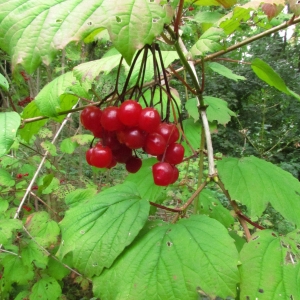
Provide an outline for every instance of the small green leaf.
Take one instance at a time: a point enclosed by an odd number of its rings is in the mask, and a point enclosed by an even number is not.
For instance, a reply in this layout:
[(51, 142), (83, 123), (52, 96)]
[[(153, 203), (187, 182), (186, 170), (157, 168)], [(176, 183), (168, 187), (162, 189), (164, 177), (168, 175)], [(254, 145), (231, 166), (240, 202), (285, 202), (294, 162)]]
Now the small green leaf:
[(20, 257), (16, 255), (7, 255), (2, 259), (1, 263), (4, 267), (3, 277), (9, 278), (10, 282), (14, 282), (20, 284), (18, 285), (23, 285), (28, 284), (28, 282), (34, 278), (34, 273), (32, 270), (32, 266), (27, 266), (25, 265)]
[(14, 300), (20, 300), (29, 299), (30, 293), (29, 291), (23, 291), (21, 292), (16, 296)]
[(185, 107), (188, 113), (195, 121), (199, 120), (200, 116), (199, 114), (198, 103), (197, 98), (191, 98), (185, 103)]
[(143, 159), (141, 168), (138, 172), (133, 174), (129, 174), (126, 178), (126, 181), (135, 183), (137, 186), (138, 191), (142, 198), (151, 201), (156, 202), (156, 201), (160, 196), (163, 190), (163, 187), (155, 185), (154, 182), (152, 171), (152, 166), (158, 161), (154, 158), (151, 158), (147, 159)]
[(84, 135), (76, 135), (69, 138), (64, 139), (61, 143), (60, 146), (60, 150), (65, 153), (70, 154), (72, 154), (78, 146), (83, 145), (90, 144), (94, 137), (94, 136), (86, 134), (82, 134)]
[(49, 141), (45, 141), (41, 143), (41, 145), (44, 150), (49, 152), (51, 156), (57, 156), (56, 147), (56, 146)]
[(37, 243), (44, 247), (48, 247), (54, 244), (56, 244), (58, 236), (60, 232), (60, 229), (58, 225), (55, 221), (51, 220), (49, 214), (44, 211), (40, 211), (42, 212), (37, 212), (32, 214), (27, 218), (25, 226), (32, 236), (33, 236)]
[(189, 219), (183, 219), (175, 224), (157, 224), (153, 227), (151, 223), (147, 225), (136, 239), (116, 261), (110, 269), (104, 270), (102, 274), (93, 280), (94, 295), (102, 299), (138, 299), (143, 300), (172, 299), (198, 299), (200, 291), (215, 300), (216, 296), (224, 298), (228, 296), (236, 297), (236, 284), (240, 281), (237, 267), (238, 259), (238, 254), (233, 242), (224, 226), (218, 222), (205, 216), (194, 216)]
[(10, 187), (15, 185), (15, 181), (12, 177), (9, 172), (1, 168), (0, 169), (0, 186)]
[(224, 48), (220, 41), (224, 38), (226, 37), (224, 31), (220, 28), (211, 27), (205, 32), (204, 32), (194, 46), (192, 46), (191, 51), (192, 55), (196, 56), (201, 55), (199, 56), (203, 56), (209, 53), (215, 52), (220, 50)]
[(285, 83), (282, 79), (273, 69), (273, 68), (263, 61), (257, 58), (255, 59), (254, 59), (251, 66), (256, 75), (262, 80), (264, 81), (271, 86), (275, 87), (278, 90), (287, 94), (290, 94)]
[(276, 166), (271, 163), (255, 157), (251, 156), (239, 159), (235, 158), (225, 158), (217, 162), (218, 171), (222, 180), (232, 199), (237, 201), (247, 206), (249, 213), (251, 217), (260, 217), (263, 212), (269, 203), (288, 220), (300, 226), (300, 220), (299, 216), (300, 206), (300, 184), (298, 180), (289, 173)]
[(216, 62), (213, 62), (208, 64), (209, 68), (213, 70), (215, 72), (223, 76), (233, 80), (236, 81), (241, 80), (245, 80), (247, 79), (243, 76), (240, 76), (235, 74), (228, 68), (223, 65), (220, 64)]
[(208, 189), (204, 189), (200, 194), (200, 196), (198, 202), (198, 210), (200, 214), (204, 214), (218, 221), (223, 224), (226, 228), (231, 228), (234, 223), (234, 219), (232, 215), (230, 214), (229, 210), (225, 208), (222, 204), (215, 196), (212, 191)]
[(48, 276), (44, 276), (43, 278), (38, 281), (33, 285), (31, 294), (29, 298), (30, 300), (34, 300), (38, 299), (43, 300), (56, 300), (61, 296), (62, 292), (61, 286), (59, 284), (55, 279)]
[(183, 130), (188, 143), (187, 143), (185, 139), (182, 143), (185, 149), (185, 156), (189, 156), (193, 154), (194, 154), (190, 147), (192, 147), (194, 151), (200, 148), (200, 143), (201, 135), (202, 125), (199, 121), (195, 122), (192, 118), (188, 118), (190, 119), (187, 119), (182, 122), (183, 126)]
[(298, 247), (300, 243), (299, 234), (285, 237), (278, 236), (270, 230), (264, 230), (258, 232), (253, 235), (249, 243), (245, 244), (240, 254), (240, 258), (242, 263), (240, 268), (241, 278), (241, 299), (259, 299), (263, 300), (276, 299), (287, 299), (291, 298), (296, 299), (300, 299), (300, 264), (297, 258), (294, 262), (295, 257), (299, 257), (300, 252)]
[(4, 245), (11, 239), (12, 235), (16, 229), (20, 229), (22, 228), (22, 224), (20, 220), (12, 219), (0, 219), (0, 244), (4, 244)]
[(48, 260), (48, 254), (37, 245), (37, 243), (31, 240), (32, 241), (26, 241), (26, 243), (22, 248), (22, 260), (24, 264), (24, 265), (29, 266), (34, 262), (34, 264), (38, 267), (43, 269), (47, 266)]
[(74, 207), (67, 211), (65, 217), (61, 223), (62, 235), (62, 243), (58, 253), (61, 258), (71, 251), (73, 252), (73, 262), (75, 267), (87, 276), (99, 275), (104, 268), (109, 268), (116, 258), (134, 239), (147, 220), (149, 211), (149, 202), (139, 197), (136, 185), (130, 182), (125, 183), (105, 190), (89, 200)]
[(209, 121), (211, 122), (216, 121), (220, 124), (224, 125), (228, 123), (231, 119), (232, 116), (236, 116), (236, 114), (228, 108), (228, 103), (222, 99), (209, 96), (204, 96), (204, 103), (208, 105), (207, 112), (207, 116)]
[(17, 131), (20, 125), (21, 119), (19, 114), (15, 112), (0, 112), (0, 157), (7, 153), (11, 147), (15, 140)]
[(198, 13), (197, 13), (194, 18), (195, 21), (201, 24), (204, 23), (210, 23), (212, 24), (218, 21), (223, 15), (219, 13), (214, 11), (215, 12), (206, 11), (202, 11)]
[(9, 89), (9, 85), (7, 80), (0, 72), (0, 88), (4, 89), (3, 90), (7, 92)]

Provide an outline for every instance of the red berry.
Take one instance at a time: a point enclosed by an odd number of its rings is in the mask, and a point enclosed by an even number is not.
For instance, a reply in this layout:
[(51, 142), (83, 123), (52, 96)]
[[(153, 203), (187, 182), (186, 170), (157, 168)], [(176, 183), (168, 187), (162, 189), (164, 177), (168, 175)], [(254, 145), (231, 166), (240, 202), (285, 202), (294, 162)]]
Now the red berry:
[(123, 139), (126, 146), (132, 149), (137, 149), (141, 148), (145, 145), (146, 135), (143, 131), (138, 128), (128, 128), (124, 130), (124, 134)]
[(126, 170), (130, 173), (135, 173), (141, 168), (142, 164), (142, 160), (140, 158), (136, 157), (132, 157), (128, 159), (126, 163)]
[(117, 165), (117, 162), (115, 157), (113, 155), (112, 160), (110, 164), (110, 165), (107, 166), (108, 169), (110, 169)]
[(82, 111), (80, 116), (80, 120), (85, 129), (92, 131), (98, 132), (99, 131), (99, 127), (101, 127), (101, 121), (100, 123), (102, 112), (98, 107), (94, 106), (90, 106), (88, 107), (87, 107)]
[(112, 131), (121, 130), (124, 126), (119, 119), (118, 115), (119, 113), (119, 109), (118, 107), (110, 106), (103, 110), (101, 118), (101, 123), (103, 128), (108, 131)]
[(194, 9), (195, 8), (191, 6), (187, 9), (190, 11), (193, 11)]
[(23, 205), (23, 209), (24, 209), (29, 212), (32, 210), (29, 206), (25, 205)]
[(117, 162), (122, 163), (126, 163), (127, 160), (131, 157), (132, 157), (132, 149), (128, 148), (126, 145), (122, 144), (118, 150), (113, 151), (113, 155), (115, 158)]
[(29, 175), (29, 173), (24, 173), (23, 176), (25, 177)]
[(121, 104), (119, 109), (119, 113), (118, 115), (121, 122), (125, 125), (129, 127), (137, 126), (139, 121), (140, 114), (142, 110), (142, 109), (141, 105), (137, 102), (133, 100), (127, 100)]
[(156, 128), (157, 128), (161, 121), (160, 118), (160, 116), (157, 110), (153, 108), (149, 107), (145, 108), (144, 108), (141, 113), (139, 119), (139, 128), (147, 132), (154, 132)]
[(154, 183), (159, 186), (165, 186), (169, 185), (172, 181), (173, 180), (174, 172), (173, 168), (169, 163), (163, 162), (158, 162), (152, 166), (152, 171), (153, 175)]
[(112, 152), (110, 148), (105, 146), (99, 145), (98, 145), (94, 147), (90, 158), (91, 165), (100, 168), (104, 168), (108, 167), (111, 163), (112, 159)]
[(163, 122), (157, 127), (155, 131), (164, 137), (167, 143), (168, 144), (172, 144), (176, 142), (179, 138), (179, 132), (177, 127), (173, 124)]
[(184, 147), (180, 144), (176, 143), (172, 143), (174, 144), (171, 144), (167, 147), (165, 155), (165, 162), (167, 162), (175, 165), (180, 163), (183, 161), (184, 153)]
[(111, 132), (105, 131), (103, 135), (103, 143), (104, 145), (109, 147), (112, 151), (119, 149), (121, 145), (117, 138), (116, 132)]
[(18, 174), (17, 173), (16, 178), (20, 179), (24, 176), (22, 174)]
[(147, 153), (151, 155), (160, 155), (160, 154), (164, 153), (165, 150), (167, 146), (165, 139), (159, 134), (157, 133), (151, 133), (147, 136), (144, 149), (144, 151)]
[(38, 186), (36, 185), (34, 186), (32, 186), (32, 190), (38, 190)]

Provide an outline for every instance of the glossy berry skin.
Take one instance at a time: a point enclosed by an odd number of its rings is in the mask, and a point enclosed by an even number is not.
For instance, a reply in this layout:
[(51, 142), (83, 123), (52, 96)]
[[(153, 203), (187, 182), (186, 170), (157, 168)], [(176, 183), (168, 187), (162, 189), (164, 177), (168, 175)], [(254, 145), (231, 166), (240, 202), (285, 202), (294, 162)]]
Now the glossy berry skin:
[(165, 150), (167, 146), (165, 139), (159, 134), (157, 133), (151, 133), (147, 136), (144, 148), (144, 151), (149, 154), (154, 156), (162, 154)]
[(101, 120), (102, 112), (98, 107), (94, 106), (90, 106), (88, 107), (87, 107), (81, 112), (80, 117), (81, 124), (85, 127), (84, 128), (93, 132), (93, 131), (97, 132), (99, 131), (99, 127), (101, 127)]
[(152, 171), (153, 175), (154, 183), (159, 186), (166, 186), (170, 184), (171, 184), (174, 175), (173, 172), (173, 166), (168, 163), (164, 162), (158, 162), (152, 166)]
[(178, 179), (179, 177), (179, 171), (176, 166), (173, 166), (173, 170), (172, 179), (170, 183), (171, 184), (175, 183)]
[(184, 148), (181, 144), (177, 143), (172, 143), (174, 144), (171, 144), (167, 147), (165, 155), (165, 162), (167, 162), (175, 165), (180, 163), (183, 161), (184, 153)]
[(164, 137), (168, 145), (171, 144), (175, 143), (179, 138), (179, 133), (178, 129), (174, 124), (163, 122), (156, 128), (155, 132), (158, 133)]
[(153, 108), (149, 107), (145, 108), (144, 108), (140, 114), (139, 121), (139, 128), (149, 133), (154, 132), (155, 130), (161, 122), (160, 116), (157, 110)]
[(100, 168), (105, 168), (109, 166), (111, 164), (112, 160), (112, 152), (110, 148), (105, 146), (98, 145), (94, 147), (90, 158), (91, 165)]
[(135, 173), (141, 168), (142, 164), (142, 160), (140, 158), (136, 157), (131, 157), (126, 163), (126, 170), (130, 173)]
[(115, 132), (112, 132), (104, 131), (103, 138), (103, 145), (107, 146), (108, 147), (113, 151), (118, 150), (121, 146), (120, 142), (118, 140)]
[(127, 100), (121, 104), (119, 108), (119, 113), (118, 115), (121, 122), (125, 125), (129, 127), (133, 127), (138, 125), (140, 114), (142, 112), (142, 108), (140, 104), (137, 102), (133, 100)]
[(86, 153), (86, 160), (89, 165), (92, 165), (91, 159), (93, 151), (94, 148), (91, 148), (87, 150)]
[(131, 149), (138, 149), (144, 147), (146, 138), (146, 136), (144, 132), (138, 128), (127, 128), (124, 132), (123, 141), (124, 139), (124, 144)]
[(119, 113), (119, 109), (118, 107), (110, 106), (103, 110), (101, 118), (101, 124), (104, 129), (108, 131), (112, 131), (121, 130), (124, 126), (119, 119), (118, 115)]

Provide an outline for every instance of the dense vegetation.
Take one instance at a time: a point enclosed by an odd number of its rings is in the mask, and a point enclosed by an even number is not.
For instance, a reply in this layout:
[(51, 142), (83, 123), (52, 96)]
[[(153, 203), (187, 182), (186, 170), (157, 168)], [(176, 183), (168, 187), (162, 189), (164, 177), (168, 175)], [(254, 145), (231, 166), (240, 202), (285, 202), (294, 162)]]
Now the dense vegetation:
[[(300, 299), (300, 240), (299, 235), (300, 215), (300, 54), (300, 4), (295, 1), (267, 0), (263, 2), (224, 0), (189, 1), (99, 0), (92, 5), (87, 1), (72, 0), (66, 1), (17, 0), (0, 2), (0, 98), (0, 299), (11, 299), (288, 299)], [(146, 107), (159, 111), (161, 122), (174, 125), (180, 136), (171, 142), (167, 134), (164, 141), (158, 126), (145, 126), (145, 117), (141, 123), (126, 115), (116, 118), (106, 129), (102, 117), (107, 107), (124, 105), (129, 98), (140, 104), (136, 118), (140, 119), (140, 111)], [(88, 105), (101, 109), (98, 131), (93, 127), (97, 122), (80, 114)], [(172, 148), (182, 149), (181, 144), (185, 150), (184, 159), (170, 153)], [(135, 162), (133, 167), (126, 164), (125, 151)], [(142, 167), (135, 174), (136, 160), (142, 160)], [(141, 134), (137, 140), (132, 140), (133, 131)], [(120, 162), (113, 167), (113, 157)], [(120, 120), (121, 126), (111, 130)]]

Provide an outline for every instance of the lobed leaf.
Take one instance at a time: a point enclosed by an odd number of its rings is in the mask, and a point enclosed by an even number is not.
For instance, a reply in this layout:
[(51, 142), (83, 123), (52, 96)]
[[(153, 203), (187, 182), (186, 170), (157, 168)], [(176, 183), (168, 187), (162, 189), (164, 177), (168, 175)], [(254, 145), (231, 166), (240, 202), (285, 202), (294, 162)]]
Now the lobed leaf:
[(45, 276), (39, 280), (33, 285), (31, 294), (30, 295), (29, 300), (34, 300), (38, 299), (45, 300), (58, 300), (62, 293), (62, 290), (60, 285), (55, 279), (48, 276)]
[(255, 233), (252, 237), (249, 243), (245, 244), (240, 254), (242, 264), (240, 268), (241, 278), (241, 299), (259, 299), (263, 300), (276, 299), (298, 299), (300, 296), (300, 268), (299, 259), (300, 255), (299, 246), (300, 245), (299, 230), (296, 234), (292, 233), (284, 237), (278, 236), (270, 230), (265, 230)]
[(0, 157), (7, 153), (13, 144), (16, 137), (17, 131), (20, 125), (21, 119), (19, 114), (15, 112), (0, 112)]
[(269, 203), (288, 220), (299, 226), (300, 224), (299, 214), (300, 206), (300, 184), (298, 180), (289, 173), (276, 166), (271, 163), (255, 157), (252, 156), (239, 159), (235, 158), (225, 158), (217, 163), (218, 170), (220, 177), (229, 193), (232, 199), (237, 201), (247, 206), (250, 217), (259, 217), (263, 212)]
[(61, 223), (62, 235), (62, 242), (58, 254), (61, 258), (71, 251), (73, 252), (73, 265), (87, 276), (99, 275), (104, 268), (108, 268), (122, 251), (132, 242), (146, 221), (149, 213), (149, 203), (145, 199), (141, 199), (137, 191), (136, 185), (130, 182), (125, 183), (105, 190), (89, 200), (74, 207), (67, 211), (65, 217)]
[[(3, 244), (5, 245), (11, 238), (13, 234), (16, 229), (20, 229), (22, 228), (22, 224), (20, 220), (12, 219), (0, 219), (0, 242), (1, 246)], [(2, 203), (2, 200), (1, 201)]]
[(220, 223), (205, 216), (194, 216), (189, 219), (184, 219), (175, 224), (165, 224), (161, 223), (154, 225), (150, 223), (109, 269), (104, 270), (102, 274), (94, 279), (93, 283), (94, 295), (103, 299), (137, 299), (141, 300), (174, 299), (197, 299), (200, 293), (204, 293), (211, 298), (232, 296), (236, 296), (236, 284), (240, 281), (237, 268), (238, 254), (233, 242), (226, 230)]
[(15, 180), (14, 180), (9, 172), (2, 168), (0, 168), (0, 186), (11, 187), (15, 185)]

